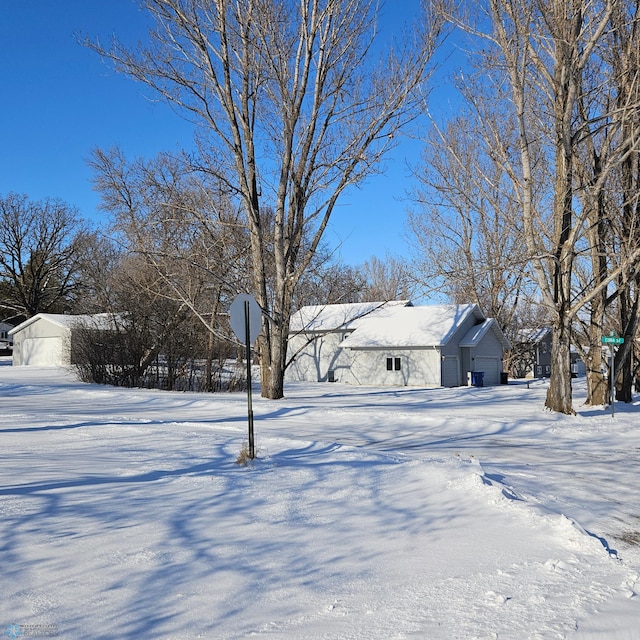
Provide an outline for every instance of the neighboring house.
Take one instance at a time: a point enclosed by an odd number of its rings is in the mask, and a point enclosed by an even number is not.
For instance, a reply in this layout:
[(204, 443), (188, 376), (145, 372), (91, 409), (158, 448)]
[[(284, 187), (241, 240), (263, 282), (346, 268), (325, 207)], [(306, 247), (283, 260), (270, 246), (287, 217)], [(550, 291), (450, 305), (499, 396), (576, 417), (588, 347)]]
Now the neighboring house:
[(521, 330), (518, 334), (517, 342), (513, 345), (511, 361), (511, 367), (514, 377), (530, 378), (534, 377), (539, 378), (550, 377), (551, 371), (551, 351), (552, 333), (550, 327), (544, 327), (539, 329)]
[[(543, 328), (527, 331), (521, 331), (518, 342), (514, 347), (514, 352), (517, 351), (517, 357), (512, 357), (512, 369), (516, 370), (516, 377), (539, 378), (549, 378), (551, 374), (551, 363), (552, 331), (550, 327)], [(584, 363), (576, 351), (572, 347), (571, 354), (571, 372), (573, 376), (585, 375), (586, 369)]]
[(551, 371), (551, 358), (552, 332), (550, 327), (546, 327), (536, 330), (528, 340), (532, 346), (534, 354), (533, 375), (537, 378), (550, 377)]
[(571, 361), (571, 371), (572, 377), (574, 377), (586, 375), (586, 365), (578, 353), (572, 350), (570, 355)]
[(27, 365), (46, 366), (63, 366), (71, 364), (74, 328), (88, 324), (95, 327), (96, 323), (104, 324), (107, 314), (89, 315), (74, 315), (39, 313), (12, 329), (9, 333), (12, 337), (14, 345), (13, 354), (13, 366)]
[(483, 382), (487, 385), (499, 384), (502, 380), (503, 351), (510, 346), (495, 320), (485, 318), (477, 304), (414, 306), (409, 302), (397, 301), (386, 303), (366, 303), (304, 307), (295, 314), (290, 325), (288, 360), (292, 361), (287, 369), (286, 379), (290, 381), (336, 381), (358, 385), (460, 386), (468, 383), (472, 374), (483, 373)]
[(12, 338), (8, 333), (13, 329), (13, 325), (7, 324), (9, 323), (0, 322), (0, 354), (10, 354), (13, 348), (13, 342)]

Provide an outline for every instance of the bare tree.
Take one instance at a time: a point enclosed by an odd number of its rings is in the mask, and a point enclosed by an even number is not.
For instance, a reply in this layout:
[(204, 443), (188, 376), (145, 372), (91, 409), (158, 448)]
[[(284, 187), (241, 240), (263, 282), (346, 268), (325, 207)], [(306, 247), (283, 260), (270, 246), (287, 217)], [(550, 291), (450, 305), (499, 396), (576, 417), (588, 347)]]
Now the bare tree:
[(360, 296), (361, 301), (387, 301), (403, 299), (409, 300), (413, 292), (413, 282), (409, 275), (409, 266), (401, 260), (388, 254), (384, 261), (374, 256), (367, 260), (359, 269), (365, 281)]
[(83, 284), (77, 278), (82, 256), (82, 245), (88, 235), (76, 210), (60, 200), (30, 201), (27, 196), (11, 193), (0, 199), (0, 279), (4, 285), (0, 304), (6, 319), (29, 317), (41, 312), (60, 312), (70, 309)]
[(83, 246), (83, 259), (80, 266), (79, 277), (83, 281), (84, 294), (74, 308), (74, 312), (84, 315), (103, 313), (117, 314), (127, 308), (121, 306), (116, 294), (117, 288), (117, 275), (121, 269), (127, 254), (121, 245), (113, 238), (103, 233), (92, 236)]
[[(628, 150), (616, 172), (620, 188), (616, 191), (621, 195), (616, 200), (620, 250), (614, 254), (623, 264), (627, 263), (640, 243), (640, 151), (636, 141), (640, 128), (640, 51), (638, 44), (640, 25), (640, 3), (617, 3), (612, 13), (612, 36), (611, 57), (607, 60), (614, 71), (616, 80), (612, 93), (617, 107), (616, 118), (621, 142)], [(615, 370), (622, 373), (617, 395), (617, 399), (628, 402), (632, 401), (632, 385), (636, 375), (637, 365), (634, 347), (640, 324), (640, 269), (637, 259), (632, 268), (622, 268), (618, 277), (619, 317), (619, 327), (625, 342), (616, 355)]]
[[(261, 346), (262, 396), (282, 398), (288, 329), (295, 287), (309, 266), (340, 194), (378, 168), (380, 159), (395, 142), (395, 132), (416, 114), (416, 88), (424, 84), (440, 32), (440, 23), (431, 15), (403, 39), (402, 46), (384, 59), (374, 47), (378, 3), (371, 0), (146, 0), (141, 2), (156, 22), (149, 47), (131, 51), (117, 42), (108, 50), (97, 45), (89, 45), (114, 62), (117, 69), (146, 84), (201, 126), (200, 168), (226, 182), (242, 204), (251, 241), (253, 292), (263, 310), (264, 325)], [(264, 231), (264, 208), (274, 211), (273, 239)], [(267, 269), (272, 260), (275, 274), (272, 284)]]
[(244, 226), (227, 195), (211, 177), (195, 175), (179, 158), (163, 153), (150, 160), (139, 159), (129, 162), (118, 148), (107, 152), (95, 150), (90, 163), (95, 172), (94, 184), (102, 196), (101, 207), (113, 216), (113, 227), (126, 251), (143, 257), (146, 264), (154, 269), (164, 296), (185, 306), (214, 335), (221, 332), (218, 320), (222, 304), (228, 305), (230, 298), (248, 285), (250, 266), (246, 258), (249, 242)]
[[(624, 375), (618, 398), (630, 401), (632, 380), (632, 345), (638, 324), (638, 301), (635, 283), (638, 278), (638, 261), (633, 254), (638, 245), (637, 220), (638, 106), (640, 102), (638, 79), (640, 70), (637, 37), (639, 7), (637, 2), (614, 2), (610, 6), (609, 28), (598, 47), (597, 54), (583, 75), (576, 118), (581, 124), (582, 147), (576, 162), (578, 181), (577, 195), (586, 214), (586, 238), (590, 263), (585, 269), (578, 256), (576, 272), (579, 276), (578, 295), (596, 289), (588, 305), (590, 318), (584, 332), (586, 348), (588, 403), (600, 405), (607, 402), (609, 389), (602, 373), (604, 366), (601, 341), (605, 331), (615, 329), (625, 335), (625, 346), (617, 351), (616, 370)], [(612, 271), (617, 273), (613, 286), (606, 284)], [(611, 314), (614, 306), (619, 315), (616, 321)]]
[(361, 300), (362, 292), (365, 286), (365, 280), (359, 268), (351, 265), (347, 265), (334, 257), (334, 253), (321, 245), (309, 266), (296, 287), (293, 305), (295, 310), (307, 305), (353, 303)]
[[(575, 271), (589, 253), (589, 230), (593, 225), (592, 213), (602, 186), (638, 143), (637, 131), (628, 138), (621, 132), (621, 119), (613, 117), (621, 107), (605, 101), (598, 103), (595, 96), (613, 84), (616, 75), (603, 61), (604, 54), (611, 45), (610, 33), (621, 31), (621, 24), (612, 22), (614, 7), (623, 6), (624, 24), (631, 18), (634, 2), (575, 0), (489, 0), (472, 3), (478, 12), (464, 16), (450, 14), (451, 19), (483, 42), (481, 53), (487, 79), (499, 85), (506, 82), (509, 90), (508, 106), (517, 132), (517, 152), (511, 173), (514, 195), (519, 203), (523, 236), (541, 300), (551, 315), (553, 332), (551, 379), (545, 406), (556, 411), (573, 414), (570, 361), (572, 324), (589, 303), (625, 271), (635, 268), (640, 252), (636, 247), (597, 281), (590, 277), (587, 287), (576, 287)], [(585, 142), (605, 121), (610, 124), (605, 134), (611, 141), (594, 181), (587, 185), (578, 180), (581, 159), (586, 155)], [(547, 175), (551, 190), (540, 189), (540, 175)], [(626, 111), (638, 110), (638, 103), (633, 98), (623, 106)], [(495, 131), (495, 121), (484, 119), (482, 124)], [(496, 148), (503, 147), (500, 136), (495, 136)], [(601, 82), (589, 82), (597, 74)]]
[[(524, 245), (519, 215), (519, 203), (513, 196), (510, 173), (514, 134), (512, 121), (506, 113), (502, 119), (496, 114), (496, 90), (469, 83), (462, 78), (458, 80), (459, 88), (475, 110), (461, 113), (445, 125), (434, 123), (426, 142), (422, 165), (416, 173), (418, 185), (412, 196), (417, 208), (409, 216), (409, 235), (415, 250), (414, 273), (423, 291), (443, 293), (455, 303), (477, 303), (486, 315), (497, 319), (506, 335), (516, 328), (517, 309), (524, 296), (532, 294), (531, 275), (527, 267), (528, 255)], [(482, 122), (492, 110), (495, 128), (485, 127)], [(502, 146), (495, 145), (496, 136), (502, 140)]]

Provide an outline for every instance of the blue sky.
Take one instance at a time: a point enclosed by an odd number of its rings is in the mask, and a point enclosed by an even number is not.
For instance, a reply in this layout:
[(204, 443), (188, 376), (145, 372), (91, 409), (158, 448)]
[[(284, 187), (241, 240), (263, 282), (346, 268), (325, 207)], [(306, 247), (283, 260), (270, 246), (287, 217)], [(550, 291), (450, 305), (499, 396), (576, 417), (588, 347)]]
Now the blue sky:
[[(23, 193), (35, 200), (47, 197), (59, 198), (78, 208), (83, 217), (99, 221), (99, 195), (92, 190), (90, 170), (86, 163), (92, 149), (120, 146), (129, 157), (151, 157), (160, 151), (188, 147), (192, 138), (191, 127), (165, 104), (153, 101), (146, 87), (117, 74), (95, 54), (77, 43), (73, 35), (78, 33), (107, 42), (113, 32), (128, 43), (145, 36), (147, 19), (133, 0), (0, 0), (0, 78), (2, 89), (0, 104), (0, 196), (12, 192)], [(395, 256), (407, 255), (404, 224), (408, 203), (405, 195), (412, 184), (406, 162), (417, 163), (420, 146), (416, 143), (405, 143), (387, 159), (384, 175), (373, 177), (362, 188), (343, 197), (334, 214), (326, 238), (333, 247), (341, 242), (340, 257), (348, 264), (360, 264), (372, 256), (383, 258), (387, 252)], [(418, 8), (419, 0), (389, 0), (395, 19)]]

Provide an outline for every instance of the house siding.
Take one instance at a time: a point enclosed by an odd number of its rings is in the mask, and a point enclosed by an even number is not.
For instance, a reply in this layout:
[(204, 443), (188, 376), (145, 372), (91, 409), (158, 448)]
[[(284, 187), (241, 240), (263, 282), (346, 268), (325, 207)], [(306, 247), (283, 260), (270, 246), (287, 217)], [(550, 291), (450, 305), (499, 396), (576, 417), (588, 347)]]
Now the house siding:
[(345, 332), (335, 332), (333, 333), (325, 333), (320, 336), (312, 334), (301, 334), (290, 337), (288, 349), (290, 354), (296, 354), (294, 359), (287, 369), (285, 379), (289, 381), (327, 381), (329, 371), (334, 371), (335, 381), (348, 382), (351, 375), (350, 369), (351, 359), (349, 354), (339, 347)]
[(441, 348), (443, 356), (454, 356), (460, 358), (461, 356), (461, 349), (459, 345), (459, 342), (462, 336), (466, 335), (478, 322), (474, 315), (470, 314), (464, 321), (456, 331), (454, 336), (451, 337)]
[[(360, 349), (344, 350), (352, 352), (351, 371), (352, 376), (348, 383), (361, 385), (418, 386), (440, 386), (440, 361), (439, 350), (432, 348), (410, 349), (396, 349), (382, 348), (380, 349)], [(387, 358), (392, 358), (393, 367), (391, 371), (387, 369)], [(395, 369), (396, 358), (400, 363), (400, 370)]]
[[(285, 377), (286, 381), (328, 381), (329, 371), (333, 372), (333, 381), (356, 385), (394, 385), (441, 386), (440, 359), (439, 350), (434, 348), (406, 349), (343, 349), (338, 346), (345, 333), (331, 333), (318, 336), (309, 344), (309, 335), (292, 337), (289, 342), (290, 354), (305, 346), (287, 369)], [(400, 359), (400, 370), (387, 370), (387, 358)]]

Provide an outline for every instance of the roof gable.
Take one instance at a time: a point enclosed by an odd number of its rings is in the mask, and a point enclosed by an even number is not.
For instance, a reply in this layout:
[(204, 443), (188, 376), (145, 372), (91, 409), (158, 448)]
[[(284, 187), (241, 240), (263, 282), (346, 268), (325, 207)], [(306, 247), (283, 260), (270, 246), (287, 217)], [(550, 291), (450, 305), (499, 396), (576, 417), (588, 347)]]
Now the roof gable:
[(480, 324), (473, 326), (460, 342), (460, 347), (476, 347), (487, 333), (492, 330), (504, 349), (509, 349), (511, 345), (502, 332), (495, 319), (491, 318)]
[(541, 327), (543, 328), (531, 329), (522, 329), (517, 334), (517, 338), (519, 342), (524, 343), (536, 344), (543, 341), (551, 338), (551, 327)]
[(69, 326), (60, 320), (60, 318), (64, 318), (64, 314), (57, 314), (39, 313), (29, 318), (15, 327), (10, 331), (10, 335), (14, 335), (25, 329), (31, 325), (36, 323), (41, 320), (54, 324), (60, 327), (66, 328)]

